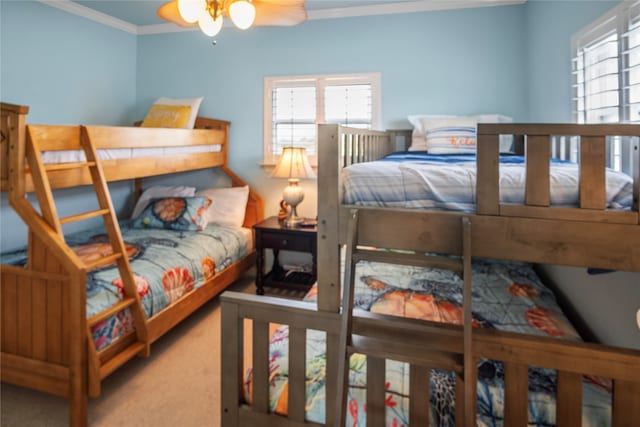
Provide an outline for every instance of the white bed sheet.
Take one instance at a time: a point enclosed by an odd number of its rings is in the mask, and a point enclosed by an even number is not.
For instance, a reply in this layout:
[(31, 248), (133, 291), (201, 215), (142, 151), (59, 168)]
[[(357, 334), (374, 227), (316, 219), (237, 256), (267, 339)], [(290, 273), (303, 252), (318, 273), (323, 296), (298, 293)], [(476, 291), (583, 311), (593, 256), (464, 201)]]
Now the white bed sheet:
[[(179, 147), (149, 148), (104, 149), (98, 151), (98, 159), (105, 160), (126, 159), (140, 157), (174, 156), (181, 154), (192, 154), (214, 152), (221, 152), (221, 145), (201, 145), (203, 146)], [(83, 151), (79, 150), (61, 150), (59, 151), (47, 151), (42, 153), (42, 159), (44, 163), (84, 162), (86, 158)]]

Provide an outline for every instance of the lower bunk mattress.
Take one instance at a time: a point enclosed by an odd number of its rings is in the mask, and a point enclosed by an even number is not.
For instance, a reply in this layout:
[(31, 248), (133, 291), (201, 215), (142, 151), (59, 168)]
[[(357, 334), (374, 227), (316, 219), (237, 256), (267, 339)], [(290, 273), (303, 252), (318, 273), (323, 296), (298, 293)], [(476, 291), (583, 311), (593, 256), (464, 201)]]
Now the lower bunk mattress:
[[(135, 228), (128, 224), (121, 225), (121, 229), (139, 295), (147, 318), (151, 318), (190, 292), (199, 287), (252, 250), (253, 242), (250, 229), (214, 223), (209, 223), (202, 231), (180, 231), (151, 228)], [(88, 273), (86, 290), (87, 306), (87, 319), (114, 305), (123, 298), (123, 284), (116, 263)], [(111, 254), (112, 250), (103, 229), (70, 234), (65, 236), (67, 243), (83, 261), (88, 262)], [(98, 351), (135, 329), (131, 312), (126, 309), (94, 326), (91, 331)], [(18, 251), (1, 255), (3, 264), (25, 265), (26, 251)]]
[[(544, 286), (530, 264), (520, 263), (473, 260), (473, 326), (580, 341), (579, 335), (560, 309), (552, 292)], [(359, 262), (356, 269), (355, 306), (378, 313), (458, 324), (462, 324), (462, 280), (452, 272), (418, 267), (399, 266), (370, 262)], [(322, 332), (309, 330), (307, 334), (306, 385), (306, 417), (308, 421), (324, 423), (325, 406), (334, 402), (327, 402), (325, 394), (326, 354), (326, 335)], [(503, 424), (504, 384), (504, 371), (501, 362), (482, 360), (478, 366), (478, 426), (497, 426)], [(556, 379), (555, 371), (532, 367), (529, 372), (529, 426), (555, 426), (555, 401)], [(404, 363), (386, 360), (386, 426), (409, 426), (409, 366)], [(274, 333), (270, 342), (270, 403), (272, 412), (287, 413), (288, 346), (288, 326), (280, 326)], [(430, 426), (455, 426), (454, 414), (455, 378), (453, 373), (432, 370), (430, 377)], [(583, 426), (605, 426), (610, 424), (611, 406), (611, 382), (605, 379), (585, 376), (583, 391)], [(348, 426), (366, 426), (366, 357), (355, 354), (350, 359), (350, 384), (348, 392)], [(308, 302), (316, 300), (316, 290), (314, 286), (305, 298)], [(246, 395), (250, 397), (251, 375), (249, 370), (245, 390)]]

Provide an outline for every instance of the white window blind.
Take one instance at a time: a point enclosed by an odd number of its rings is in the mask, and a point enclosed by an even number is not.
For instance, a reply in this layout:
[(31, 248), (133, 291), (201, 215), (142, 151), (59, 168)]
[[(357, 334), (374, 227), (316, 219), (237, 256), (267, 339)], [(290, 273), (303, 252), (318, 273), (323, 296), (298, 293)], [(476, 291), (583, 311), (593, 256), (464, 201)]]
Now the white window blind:
[(288, 146), (300, 146), (306, 148), (308, 155), (314, 155), (315, 149), (316, 129), (315, 131), (316, 113), (315, 107), (316, 101), (316, 88), (311, 86), (302, 86), (298, 87), (273, 88), (273, 101), (272, 114), (273, 118), (272, 131), (272, 142), (270, 150), (274, 155), (278, 155), (282, 152), (282, 148)]
[(353, 127), (372, 129), (379, 126), (379, 87), (380, 75), (375, 74), (305, 76), (295, 77), (265, 77), (265, 99), (264, 164), (274, 164), (285, 146), (300, 146), (305, 148), (310, 161), (313, 165), (317, 164), (317, 123), (341, 124)]
[[(574, 121), (578, 123), (600, 123), (623, 122), (640, 123), (640, 1), (627, 2), (621, 3), (575, 35), (572, 40), (574, 56), (572, 66), (573, 90), (573, 107)], [(616, 138), (609, 139), (607, 146), (608, 167), (631, 174), (636, 170), (638, 142), (636, 138)], [(571, 159), (576, 161), (578, 151), (577, 142), (572, 140)]]

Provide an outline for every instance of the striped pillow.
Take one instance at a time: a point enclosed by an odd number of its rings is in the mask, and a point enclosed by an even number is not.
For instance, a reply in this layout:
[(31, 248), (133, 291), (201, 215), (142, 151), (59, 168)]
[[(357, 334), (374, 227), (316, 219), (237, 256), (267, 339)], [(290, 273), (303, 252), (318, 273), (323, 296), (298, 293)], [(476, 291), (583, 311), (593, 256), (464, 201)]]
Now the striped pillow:
[(476, 151), (476, 135), (477, 117), (473, 116), (459, 116), (461, 117), (423, 119), (422, 124), (426, 141), (426, 151), (432, 154), (460, 154), (467, 153), (474, 154)]

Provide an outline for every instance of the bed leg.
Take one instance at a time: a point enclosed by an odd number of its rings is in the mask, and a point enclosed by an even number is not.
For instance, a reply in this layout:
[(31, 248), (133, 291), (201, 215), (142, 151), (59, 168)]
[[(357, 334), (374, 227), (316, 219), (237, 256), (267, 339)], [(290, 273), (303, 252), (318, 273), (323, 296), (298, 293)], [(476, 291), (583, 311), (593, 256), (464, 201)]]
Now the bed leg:
[(88, 424), (88, 400), (86, 391), (82, 390), (72, 390), (70, 398), (69, 397), (70, 409), (69, 418), (71, 427), (86, 427)]
[(237, 304), (226, 302), (222, 297), (221, 310), (221, 330), (224, 331), (224, 338), (221, 343), (221, 410), (221, 425), (225, 427), (239, 427), (239, 411), (240, 405), (243, 399), (242, 386), (242, 362), (244, 335), (243, 329), (244, 321), (240, 318)]
[(69, 342), (70, 359), (69, 374), (69, 419), (71, 427), (84, 427), (88, 425), (88, 406), (87, 385), (88, 381), (87, 368), (87, 350), (86, 317), (85, 271), (79, 270), (71, 274), (71, 288), (69, 306), (69, 311), (73, 314), (70, 319), (69, 330), (70, 337)]

